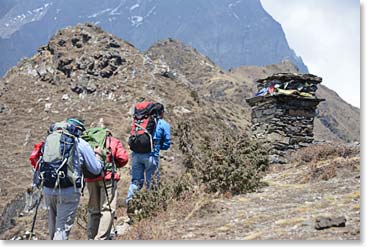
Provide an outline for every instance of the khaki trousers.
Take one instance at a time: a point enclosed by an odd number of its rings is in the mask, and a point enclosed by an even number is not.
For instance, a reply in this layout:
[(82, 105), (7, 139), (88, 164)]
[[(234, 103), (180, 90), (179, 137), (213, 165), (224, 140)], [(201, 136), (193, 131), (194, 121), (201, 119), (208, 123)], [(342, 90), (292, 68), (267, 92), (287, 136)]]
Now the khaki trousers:
[(112, 212), (111, 214), (109, 205), (107, 200), (105, 187), (103, 181), (88, 182), (87, 187), (89, 192), (88, 213), (88, 225), (87, 229), (88, 235), (88, 239), (105, 240), (109, 239), (112, 226), (115, 215), (116, 205), (117, 189), (117, 181), (114, 181), (114, 190), (112, 187), (112, 180), (107, 180), (109, 181), (105, 181), (109, 200)]

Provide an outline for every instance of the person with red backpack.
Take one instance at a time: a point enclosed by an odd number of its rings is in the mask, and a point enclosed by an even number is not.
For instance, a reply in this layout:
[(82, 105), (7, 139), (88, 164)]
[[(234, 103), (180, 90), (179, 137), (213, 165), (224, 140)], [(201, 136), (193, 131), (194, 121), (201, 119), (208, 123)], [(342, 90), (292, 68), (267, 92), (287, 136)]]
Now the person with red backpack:
[(169, 150), (171, 142), (170, 135), (170, 125), (163, 119), (164, 113), (164, 107), (161, 103), (145, 102), (140, 102), (135, 105), (131, 134), (129, 138), (129, 145), (132, 152), (132, 176), (130, 185), (128, 190), (128, 194), (126, 199), (127, 211), (129, 211), (129, 202), (132, 198), (135, 192), (141, 190), (145, 182), (146, 189), (150, 189), (153, 178), (157, 184), (160, 178), (159, 165), (159, 156), (160, 150)]
[(117, 184), (120, 179), (119, 173), (115, 170), (126, 165), (128, 161), (128, 154), (121, 142), (117, 138), (113, 137), (111, 133), (108, 129), (100, 127), (87, 129), (82, 137), (85, 140), (93, 147), (97, 149), (96, 153), (100, 156), (102, 161), (104, 164), (104, 174), (96, 176), (87, 172), (84, 173), (86, 185), (89, 193), (88, 210), (88, 224), (87, 229), (88, 239), (103, 240), (111, 239), (110, 235), (112, 227), (114, 224), (115, 213), (116, 213)]

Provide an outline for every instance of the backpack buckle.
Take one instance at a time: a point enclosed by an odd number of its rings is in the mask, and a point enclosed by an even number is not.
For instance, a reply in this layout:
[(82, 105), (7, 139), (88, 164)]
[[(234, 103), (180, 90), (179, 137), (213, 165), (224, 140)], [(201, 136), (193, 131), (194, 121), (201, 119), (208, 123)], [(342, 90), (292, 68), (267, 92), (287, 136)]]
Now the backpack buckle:
[(66, 176), (64, 172), (65, 171), (59, 171), (58, 173), (58, 177), (61, 178), (65, 178)]

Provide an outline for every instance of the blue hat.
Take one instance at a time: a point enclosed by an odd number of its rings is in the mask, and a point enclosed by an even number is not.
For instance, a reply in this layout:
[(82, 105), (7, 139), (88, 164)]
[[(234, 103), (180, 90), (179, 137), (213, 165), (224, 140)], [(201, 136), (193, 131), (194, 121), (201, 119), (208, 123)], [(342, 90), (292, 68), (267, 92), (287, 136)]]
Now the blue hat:
[(76, 127), (82, 131), (85, 131), (86, 130), (84, 124), (82, 120), (79, 120), (75, 118), (69, 118), (67, 119), (67, 123), (68, 123), (75, 126)]

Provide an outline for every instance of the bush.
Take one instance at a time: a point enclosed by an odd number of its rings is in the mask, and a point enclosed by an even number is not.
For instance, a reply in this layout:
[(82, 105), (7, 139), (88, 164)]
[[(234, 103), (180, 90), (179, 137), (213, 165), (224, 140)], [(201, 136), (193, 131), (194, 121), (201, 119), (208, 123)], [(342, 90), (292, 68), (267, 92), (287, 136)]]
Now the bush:
[(205, 184), (207, 192), (214, 192), (237, 194), (245, 193), (254, 191), (260, 186), (261, 171), (264, 171), (268, 164), (268, 158), (266, 150), (258, 143), (254, 141), (246, 135), (235, 137), (226, 135), (220, 138), (215, 142), (211, 142), (207, 139), (201, 147), (199, 152), (195, 155), (198, 157), (194, 160), (192, 172), (200, 182)]
[(180, 134), (179, 143), (179, 147), (186, 157), (184, 162), (189, 171), (200, 184), (203, 183), (206, 187), (206, 192), (214, 192), (238, 194), (253, 191), (260, 185), (260, 172), (265, 170), (268, 165), (268, 154), (265, 148), (259, 143), (245, 134), (239, 136), (230, 131), (223, 131), (223, 134), (213, 137), (208, 136), (203, 138), (203, 140), (193, 139), (189, 123), (183, 123), (178, 127)]

